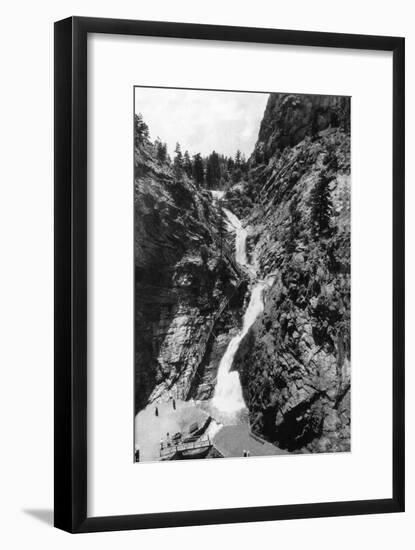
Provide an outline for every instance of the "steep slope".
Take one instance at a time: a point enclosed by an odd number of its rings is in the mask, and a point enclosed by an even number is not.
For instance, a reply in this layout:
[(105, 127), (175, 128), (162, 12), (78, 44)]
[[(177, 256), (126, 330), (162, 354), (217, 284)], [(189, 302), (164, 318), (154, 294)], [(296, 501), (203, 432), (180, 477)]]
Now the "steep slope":
[(264, 315), (258, 319), (240, 347), (233, 366), (240, 372), (253, 430), (279, 446), (293, 452), (315, 452), (346, 451), (350, 449), (350, 124), (350, 99), (343, 97), (271, 94), (260, 129), (258, 141), (251, 159), (251, 170), (244, 191), (254, 205), (245, 222), (250, 226), (249, 251), (258, 266), (258, 278), (274, 277), (274, 284), (265, 297)]
[(195, 371), (203, 358), (206, 343), (214, 322), (227, 299), (233, 295), (238, 282), (238, 275), (228, 260), (221, 255), (221, 237), (219, 229), (224, 223), (219, 209), (213, 204), (211, 194), (196, 187), (193, 181), (182, 173), (175, 172), (169, 162), (157, 160), (156, 147), (147, 139), (136, 135), (135, 158), (135, 258), (136, 317), (135, 321), (136, 385), (136, 412), (151, 402), (170, 392), (181, 398), (187, 397)]

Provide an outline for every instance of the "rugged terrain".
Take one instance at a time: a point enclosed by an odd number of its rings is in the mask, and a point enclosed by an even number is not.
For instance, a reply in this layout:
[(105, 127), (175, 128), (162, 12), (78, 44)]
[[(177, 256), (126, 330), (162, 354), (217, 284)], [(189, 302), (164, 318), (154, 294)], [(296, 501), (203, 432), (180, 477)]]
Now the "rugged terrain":
[[(274, 284), (265, 297), (264, 314), (254, 325), (242, 343), (234, 362), (234, 368), (239, 370), (253, 430), (279, 446), (293, 452), (319, 452), (348, 451), (350, 447), (350, 131), (349, 123), (350, 103), (348, 98), (271, 94), (260, 129), (258, 141), (251, 159), (251, 171), (242, 188), (254, 205), (244, 221), (250, 226), (249, 251), (258, 266), (257, 278), (274, 277)], [(312, 212), (313, 191), (320, 181), (326, 181), (330, 215), (328, 227), (316, 235)], [(233, 209), (241, 211), (238, 199)], [(228, 194), (228, 199), (232, 205), (232, 195)]]
[(219, 230), (223, 222), (219, 208), (213, 202), (209, 192), (196, 186), (191, 178), (182, 173), (177, 175), (169, 162), (157, 160), (156, 148), (147, 138), (135, 139), (135, 249), (136, 317), (135, 322), (136, 348), (136, 411), (145, 407), (147, 403), (171, 394), (185, 399), (190, 391), (190, 383), (194, 373), (205, 354), (205, 348), (214, 323), (228, 298), (234, 296), (239, 276), (226, 256), (219, 254), (227, 238)]
[(155, 146), (146, 137), (136, 140), (135, 157), (136, 394), (136, 411), (170, 396), (207, 401), (211, 398), (215, 387), (218, 367), (231, 339), (241, 327), (241, 320), (254, 285), (266, 281), (263, 297), (264, 308), (240, 343), (231, 368), (239, 372), (252, 431), (282, 449), (295, 453), (350, 451), (350, 99), (345, 97), (271, 94), (262, 121), (257, 142), (242, 180), (228, 190), (222, 203), (238, 217), (248, 231), (247, 246), (249, 268), (243, 277), (230, 252), (234, 241), (224, 228), (223, 211), (220, 204), (190, 176), (176, 170), (169, 160), (160, 161)]

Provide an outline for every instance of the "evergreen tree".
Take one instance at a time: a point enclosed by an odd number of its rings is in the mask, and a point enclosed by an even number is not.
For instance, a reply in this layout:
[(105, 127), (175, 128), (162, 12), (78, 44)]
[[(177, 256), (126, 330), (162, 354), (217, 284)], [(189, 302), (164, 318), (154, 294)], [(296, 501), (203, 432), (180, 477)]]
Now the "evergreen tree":
[(159, 148), (162, 142), (161, 141), (159, 137), (158, 135), (154, 142), (154, 146), (156, 153), (157, 158), (158, 156), (158, 154)]
[(140, 142), (141, 143), (149, 139), (149, 132), (148, 125), (144, 121), (141, 113), (135, 115), (134, 122), (135, 122), (134, 127), (134, 139), (136, 147)]
[(238, 149), (235, 155), (235, 159), (233, 169), (231, 175), (231, 176), (233, 183), (237, 183), (241, 181), (242, 178), (244, 165), (243, 164), (243, 157), (241, 151)]
[(186, 150), (184, 154), (183, 161), (183, 168), (186, 174), (190, 177), (192, 176), (192, 164), (190, 156), (188, 151)]
[(333, 210), (331, 195), (329, 185), (334, 178), (323, 171), (311, 192), (310, 196), (311, 208), (311, 214), (312, 230), (315, 237), (328, 234), (330, 230), (330, 222)]
[(219, 156), (214, 150), (209, 156), (207, 160), (206, 171), (206, 185), (208, 189), (216, 189), (220, 186), (221, 172), (220, 167)]
[(161, 154), (161, 160), (164, 161), (169, 161), (168, 155), (167, 152), (167, 144), (165, 143), (163, 143), (161, 147), (160, 156)]
[(202, 186), (204, 182), (204, 172), (203, 161), (200, 153), (197, 153), (193, 158), (193, 176), (195, 181), (198, 186)]
[(181, 176), (183, 169), (183, 158), (180, 145), (177, 141), (175, 149), (175, 155), (173, 165), (174, 170), (177, 176)]
[(162, 142), (161, 142), (160, 138), (157, 138), (155, 142), (156, 151), (156, 155), (159, 162), (163, 163), (167, 161), (167, 144)]
[(213, 179), (211, 167), (208, 159), (206, 165), (206, 169), (205, 180), (207, 189), (211, 189), (212, 187), (212, 179)]
[(228, 159), (224, 155), (220, 155), (219, 157), (220, 173), (220, 179), (219, 186), (222, 190), (223, 189), (228, 186), (228, 184), (230, 180), (230, 176), (228, 168)]

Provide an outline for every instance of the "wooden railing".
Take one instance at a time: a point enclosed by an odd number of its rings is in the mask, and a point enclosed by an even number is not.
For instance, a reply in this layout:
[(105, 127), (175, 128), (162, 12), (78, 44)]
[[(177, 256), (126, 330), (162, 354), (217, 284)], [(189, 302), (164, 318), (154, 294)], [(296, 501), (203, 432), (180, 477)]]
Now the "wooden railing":
[(160, 457), (164, 458), (168, 456), (176, 454), (177, 452), (181, 452), (191, 450), (195, 450), (205, 448), (210, 446), (211, 442), (209, 437), (205, 436), (194, 441), (182, 442), (176, 444), (172, 443), (160, 444)]

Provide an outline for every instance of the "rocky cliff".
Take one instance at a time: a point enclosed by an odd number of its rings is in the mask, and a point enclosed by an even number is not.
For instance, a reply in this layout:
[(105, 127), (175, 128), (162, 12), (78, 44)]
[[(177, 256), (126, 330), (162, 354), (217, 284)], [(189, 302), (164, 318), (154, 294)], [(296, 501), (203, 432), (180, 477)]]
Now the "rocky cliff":
[[(252, 429), (280, 447), (293, 452), (320, 452), (347, 451), (350, 447), (350, 98), (342, 97), (271, 94), (265, 112), (255, 150), (250, 160), (251, 169), (243, 190), (253, 205), (244, 222), (250, 227), (249, 248), (251, 256), (257, 265), (259, 278), (274, 277), (274, 283), (266, 295), (264, 313), (245, 338), (234, 361), (234, 367), (239, 370), (249, 411)], [(239, 199), (235, 204), (236, 209), (241, 207)]]
[(210, 193), (195, 186), (194, 182), (183, 173), (177, 173), (168, 161), (157, 160), (156, 148), (148, 139), (136, 135), (135, 155), (135, 259), (136, 317), (135, 321), (136, 385), (136, 411), (142, 409), (149, 402), (171, 393), (180, 397), (187, 397), (195, 371), (202, 360), (211, 330), (225, 302), (234, 295), (238, 280), (238, 276), (231, 264), (220, 252), (226, 236), (219, 230), (223, 221), (221, 212), (213, 202)]

